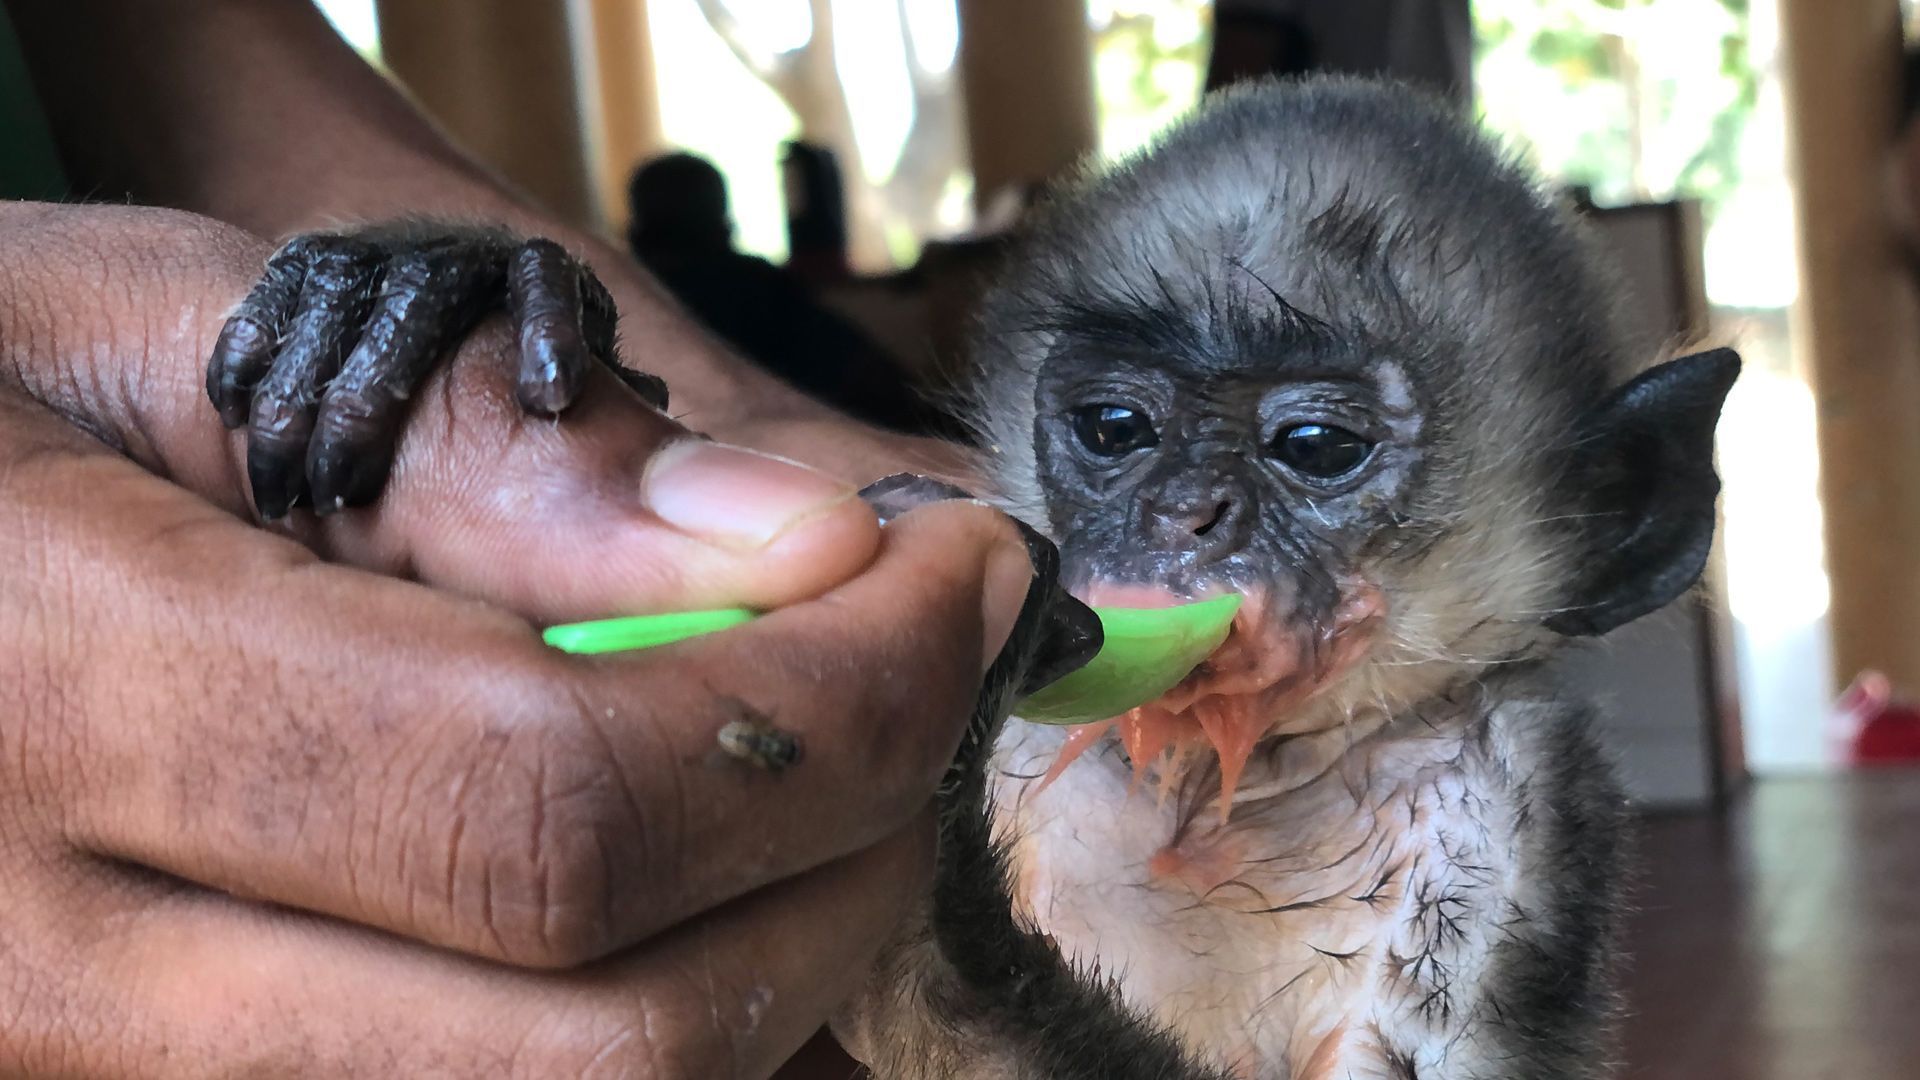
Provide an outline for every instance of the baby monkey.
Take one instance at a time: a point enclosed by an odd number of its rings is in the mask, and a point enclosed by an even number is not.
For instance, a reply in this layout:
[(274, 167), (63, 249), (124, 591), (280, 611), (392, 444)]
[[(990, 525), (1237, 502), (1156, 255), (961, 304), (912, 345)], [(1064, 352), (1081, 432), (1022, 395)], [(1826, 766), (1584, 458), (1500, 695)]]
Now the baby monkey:
[[(1724, 349), (1643, 368), (1625, 347), (1612, 285), (1574, 223), (1462, 116), (1403, 88), (1346, 79), (1228, 90), (1133, 161), (1083, 180), (1038, 212), (984, 310), (975, 340), (974, 411), (1004, 507), (1049, 539), (1030, 541), (1082, 601), (1150, 606), (1230, 592), (1245, 598), (1228, 642), (1172, 693), (1110, 722), (1069, 729), (1003, 721), (1025, 676), (1002, 660), (946, 788), (937, 887), (835, 1028), (880, 1078), (1523, 1080), (1609, 1074), (1627, 818), (1608, 764), (1589, 734), (1593, 710), (1560, 680), (1551, 661), (1568, 640), (1603, 634), (1678, 599), (1699, 580), (1715, 527), (1714, 427), (1740, 362)], [(884, 515), (949, 492), (894, 480), (869, 492)], [(1025, 617), (1015, 637), (1047, 633), (1047, 618)]]

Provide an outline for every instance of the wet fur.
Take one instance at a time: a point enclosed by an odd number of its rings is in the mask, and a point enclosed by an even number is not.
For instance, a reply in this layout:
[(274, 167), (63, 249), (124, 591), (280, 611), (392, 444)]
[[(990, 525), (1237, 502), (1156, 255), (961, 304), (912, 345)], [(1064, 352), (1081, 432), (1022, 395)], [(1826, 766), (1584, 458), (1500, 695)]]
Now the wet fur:
[[(1088, 343), (1152, 347), (1200, 370), (1250, 341), (1334, 340), (1382, 356), (1366, 376), (1421, 405), (1401, 472), (1382, 472), (1381, 521), (1335, 522), (1369, 538), (1354, 560), (1388, 583), (1392, 609), (1367, 660), (1285, 724), (1256, 760), (1227, 829), (1200, 823), (1213, 774), (1186, 774), (1169, 807), (1125, 791), (1130, 768), (1113, 745), (1080, 761), (1042, 796), (1030, 789), (1060, 739), (1058, 729), (982, 723), (958, 764), (946, 807), (941, 874), (924, 922), (898, 940), (838, 1030), (882, 1080), (942, 1077), (1176, 1079), (1220, 1076), (1522, 1080), (1609, 1075), (1626, 829), (1622, 797), (1589, 733), (1591, 709), (1556, 682), (1550, 660), (1565, 640), (1550, 624), (1599, 633), (1601, 602), (1571, 589), (1624, 540), (1596, 523), (1620, 512), (1583, 469), (1582, 446), (1607, 436), (1593, 410), (1638, 367), (1623, 347), (1611, 283), (1569, 218), (1449, 107), (1400, 88), (1330, 80), (1227, 93), (1139, 158), (1084, 178), (1039, 214), (980, 321), (978, 419), (1006, 508), (1059, 541), (1070, 564), (1098, 531), (1100, 506), (1075, 506), (1048, 477), (1043, 395), (1054, 366)], [(1227, 880), (1184, 896), (1140, 871), (1153, 845), (1192, 834), (1229, 852)], [(1671, 564), (1661, 603), (1698, 576), (1694, 528), (1658, 550)], [(1685, 512), (1696, 516), (1703, 482), (1691, 472)]]

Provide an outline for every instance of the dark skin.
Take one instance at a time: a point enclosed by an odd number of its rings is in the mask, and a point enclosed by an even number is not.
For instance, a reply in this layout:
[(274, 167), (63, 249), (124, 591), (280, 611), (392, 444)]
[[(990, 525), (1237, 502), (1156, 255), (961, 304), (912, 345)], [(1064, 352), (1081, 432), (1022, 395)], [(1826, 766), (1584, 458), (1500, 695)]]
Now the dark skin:
[[(29, 661), (87, 660), (88, 680), (27, 680), (7, 710), (49, 738), (19, 751), (5, 814), (7, 1071), (54, 1072), (572, 1074), (589, 1062), (676, 1074), (765, 1073), (819, 1024), (871, 950), (870, 926), (890, 924), (924, 878), (931, 837), (921, 810), (971, 708), (981, 650), (1009, 624), (1032, 570), (1004, 524), (977, 507), (935, 507), (882, 533), (846, 483), (742, 452), (684, 454), (688, 433), (593, 363), (561, 429), (524, 410), (516, 388), (521, 352), (487, 326), (417, 387), (378, 514), (288, 515), (272, 533), (229, 528), (252, 513), (245, 441), (210, 421), (203, 379), (219, 321), (255, 280), (271, 246), (204, 220), (66, 208), (82, 235), (11, 219), (2, 250), (33, 258), (4, 273), (9, 410), (1, 454), (18, 522), (43, 527), (10, 538), (6, 593), (70, 633), (36, 637)], [(673, 383), (676, 409), (711, 435), (804, 459), (855, 485), (904, 467), (958, 470), (957, 456), (848, 424), (725, 356), (614, 248), (531, 207), (450, 148), (302, 2), (10, 4), (71, 173), (86, 192), (189, 207), (269, 237), (410, 214), (492, 222), (555, 239), (599, 270), (641, 366)], [(464, 822), (376, 780), (414, 755), (379, 739), (407, 732), (456, 772), (490, 751), (420, 719), (477, 720), (475, 696), (510, 707), (515, 685), (580, 709), (497, 718), (535, 740), (556, 736), (572, 767), (621, 773), (622, 750), (560, 738), (593, 713), (576, 679), (614, 677), (601, 663), (556, 667), (530, 626), (624, 611), (745, 604), (788, 608), (828, 595), (819, 625), (763, 626), (677, 653), (673, 665), (629, 664), (604, 693), (627, 739), (681, 738), (690, 760), (704, 761), (722, 724), (712, 688), (774, 656), (811, 670), (912, 669), (914, 730), (902, 738), (899, 702), (843, 702), (817, 727), (771, 691), (751, 701), (807, 735), (805, 768), (681, 816), (672, 785), (634, 787), (650, 820), (704, 820), (716, 830), (693, 862), (718, 872), (750, 867), (758, 885), (687, 879), (622, 918), (604, 942), (496, 942), (484, 904), (420, 905), (444, 879), (342, 846), (330, 865), (284, 843), (293, 831), (320, 850), (354, 836), (465, 837), (475, 874), (523, 844), (525, 818), (497, 799), (500, 821)], [(890, 780), (858, 822), (821, 823), (792, 777), (825, 777), (862, 746), (915, 758), (871, 768)], [(147, 787), (114, 789), (116, 827), (192, 810), (207, 827), (168, 840), (61, 832), (88, 822), (74, 778), (119, 761)], [(170, 701), (193, 704), (149, 726), (185, 757), (87, 755), (62, 734)], [(160, 558), (189, 575), (131, 596), (115, 576), (71, 573), (103, 537), (140, 581)], [(714, 1022), (714, 995), (762, 982), (777, 991), (750, 1036)], [(774, 820), (813, 822), (793, 865), (765, 866), (753, 806)], [(336, 748), (356, 788), (295, 806), (313, 778), (281, 773)], [(394, 647), (435, 641), (488, 658), (488, 678)], [(79, 922), (147, 928), (97, 947), (66, 932)], [(196, 635), (142, 667), (141, 656), (185, 629)], [(150, 890), (147, 865), (187, 884)], [(275, 467), (292, 478), (299, 455), (283, 446)], [(220, 776), (257, 778), (243, 790), (204, 782)], [(147, 984), (108, 976), (135, 961)], [(658, 484), (669, 456), (686, 484)], [(906, 622), (865, 618), (876, 602)], [(952, 665), (902, 660), (920, 649)], [(810, 926), (859, 927), (859, 940)], [(72, 300), (112, 296), (102, 310)]]
[[(1109, 357), (1096, 378), (1045, 386), (1037, 442), (1064, 546), (1076, 553), (1072, 577), (1149, 581), (1179, 591), (1207, 582), (1259, 584), (1267, 566), (1297, 564), (1302, 545), (1353, 546), (1393, 513), (1387, 499), (1400, 481), (1392, 466), (1409, 452), (1391, 446), (1375, 455), (1386, 434), (1414, 419), (1387, 407), (1367, 378), (1363, 352), (1330, 347), (1324, 378), (1282, 382), (1254, 369), (1229, 378), (1212, 371), (1114, 353), (1088, 342), (1062, 350)], [(1116, 498), (1135, 508), (1125, 532), (1114, 532), (1109, 508)], [(1302, 582), (1325, 608), (1334, 602), (1328, 583), (1309, 578)]]
[[(1005, 650), (987, 677), (965, 740), (943, 783), (939, 822), (943, 892), (977, 894), (995, 907), (978, 926), (974, 911), (954, 935), (1012, 936), (1019, 943), (1006, 963), (987, 963), (996, 981), (1007, 972), (1046, 966), (1048, 982), (1029, 989), (1078, 1001), (1086, 989), (1074, 985), (1046, 942), (1018, 932), (1007, 921), (1011, 911), (997, 901), (980, 804), (985, 754), (1015, 701), (1078, 666), (1099, 647), (1099, 628), (1090, 612), (1058, 586), (1059, 560), (1053, 544), (1022, 526), (1029, 562), (1039, 571)], [(802, 764), (806, 742), (799, 730), (749, 702), (729, 695), (720, 698), (728, 719), (714, 734), (715, 751), (706, 756), (711, 765), (783, 775)], [(228, 320), (210, 366), (209, 394), (217, 408), (237, 351), (226, 346), (237, 337), (282, 342), (248, 365), (256, 371), (283, 364), (303, 370), (311, 350), (297, 334), (284, 339), (257, 333), (250, 308)], [(548, 340), (592, 341), (592, 322), (576, 307), (540, 326), (520, 322), (521, 364), (516, 398), (528, 416), (543, 416), (545, 397), (528, 394), (525, 372), (541, 369), (533, 360), (553, 352)], [(395, 336), (418, 340), (446, 340), (469, 325), (461, 309), (430, 281), (427, 287), (409, 286), (392, 297), (388, 306), (416, 312), (421, 324), (403, 320)], [(866, 488), (863, 495), (885, 524), (934, 503), (972, 498), (963, 490), (930, 478), (901, 473)], [(360, 307), (313, 304), (299, 316), (304, 336), (324, 341), (375, 341), (380, 316)], [(290, 463), (285, 472), (268, 477), (270, 484), (298, 474), (300, 464), (334, 456), (347, 472), (386, 477), (384, 453), (376, 448), (375, 469), (363, 471), (350, 442), (311, 440), (309, 451), (267, 458)], [(851, 1063), (823, 1036), (781, 1072), (783, 1076), (838, 1075)], [(376, 346), (359, 350), (348, 364), (363, 363), (374, 378), (418, 378), (427, 374)], [(368, 441), (383, 447), (397, 441), (408, 417), (404, 409), (374, 416), (355, 411)], [(1147, 1036), (1141, 1061), (1172, 1062), (1179, 1054), (1157, 1037)], [(258, 426), (248, 438), (249, 466), (257, 494), (262, 475)], [(271, 267), (253, 295), (286, 293), (279, 269)], [(505, 283), (497, 283), (517, 317), (528, 308)], [(458, 251), (471, 230), (447, 232), (445, 246)], [(487, 279), (485, 273), (453, 273), (445, 279), (460, 284)], [(378, 485), (361, 489), (367, 502), (381, 495)], [(258, 418), (265, 391), (256, 391), (252, 410)], [(534, 252), (547, 245), (535, 240), (517, 248)], [(1116, 1028), (1114, 1039), (1142, 1037)], [(298, 252), (309, 243), (304, 237), (288, 245)], [(572, 271), (571, 265), (556, 259), (546, 265)], [(373, 320), (365, 330), (352, 324), (363, 317)], [(583, 367), (590, 363), (587, 350), (578, 351)]]
[[(887, 528), (847, 490), (761, 555), (780, 570), (815, 574), (756, 625), (657, 655), (575, 662), (541, 646), (534, 627), (666, 595), (636, 571), (666, 532), (640, 533), (630, 460), (649, 448), (648, 407), (599, 370), (563, 429), (524, 413), (513, 398), (513, 350), (485, 331), (423, 386), (380, 513), (289, 524), (312, 548), (246, 522), (245, 444), (213, 423), (200, 378), (225, 312), (267, 256), (259, 241), (199, 218), (151, 210), (14, 205), (0, 208), (0, 549), (0, 591), (16, 615), (0, 633), (17, 677), (5, 681), (5, 775), (0, 780), (0, 1009), (0, 1072), (33, 1075), (574, 1075), (593, 1062), (643, 1075), (766, 1075), (811, 1034), (873, 949), (865, 924), (897, 918), (929, 870), (926, 806), (978, 697), (981, 673), (1032, 587), (1031, 555), (1010, 528), (979, 506), (932, 506)], [(806, 765), (778, 778), (705, 767), (719, 731), (735, 718), (715, 686), (806, 736)], [(413, 567), (419, 584), (322, 559), (319, 548)], [(809, 672), (915, 669), (913, 682), (860, 677), (815, 686)], [(868, 549), (837, 569), (819, 557), (860, 548)], [(965, 659), (938, 667), (919, 653)]]

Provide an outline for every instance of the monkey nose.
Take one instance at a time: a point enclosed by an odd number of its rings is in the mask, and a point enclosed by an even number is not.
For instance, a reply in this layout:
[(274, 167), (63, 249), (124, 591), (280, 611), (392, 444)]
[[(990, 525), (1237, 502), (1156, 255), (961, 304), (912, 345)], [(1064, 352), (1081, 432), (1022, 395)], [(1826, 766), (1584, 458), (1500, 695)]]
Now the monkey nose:
[(1231, 500), (1222, 500), (1213, 509), (1211, 514), (1203, 524), (1196, 526), (1192, 531), (1195, 536), (1205, 536), (1223, 522), (1231, 512), (1234, 504)]
[(1224, 555), (1242, 544), (1240, 524), (1246, 513), (1246, 500), (1220, 494), (1210, 498), (1189, 500), (1153, 508), (1149, 514), (1148, 529), (1157, 545), (1166, 549), (1194, 551), (1198, 553)]

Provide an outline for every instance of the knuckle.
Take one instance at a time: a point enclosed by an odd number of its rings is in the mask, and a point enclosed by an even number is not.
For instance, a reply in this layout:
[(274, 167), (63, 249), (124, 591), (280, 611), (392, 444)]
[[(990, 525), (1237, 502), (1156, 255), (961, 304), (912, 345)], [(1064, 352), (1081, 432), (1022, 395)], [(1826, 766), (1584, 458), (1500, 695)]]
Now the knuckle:
[(447, 283), (457, 278), (457, 266), (435, 258), (430, 252), (410, 251), (394, 257), (387, 270), (384, 291), (390, 302), (396, 297)]
[(248, 457), (250, 462), (257, 462), (264, 466), (287, 467), (303, 459), (311, 434), (310, 420), (300, 414), (298, 407), (263, 397), (257, 399), (247, 438)]
[(274, 330), (259, 316), (244, 313), (231, 316), (223, 326), (216, 340), (213, 363), (230, 365), (248, 361), (271, 352), (275, 345)]
[(484, 942), (508, 962), (536, 968), (571, 968), (599, 959), (625, 945), (624, 917), (659, 866), (658, 822), (648, 818), (633, 795), (615, 746), (577, 708), (546, 707), (484, 732), (456, 782), (462, 792), (444, 834), (454, 910), (473, 914)]
[(127, 218), (115, 224), (124, 232), (150, 242), (154, 269), (160, 273), (203, 274), (209, 265), (232, 264), (236, 266), (259, 265), (262, 245), (259, 240), (241, 229), (221, 221), (188, 211), (154, 207), (116, 209)]
[(371, 441), (382, 432), (379, 425), (383, 412), (380, 403), (374, 400), (369, 387), (359, 384), (348, 385), (338, 381), (322, 395), (315, 424), (314, 438), (318, 441), (356, 445)]

